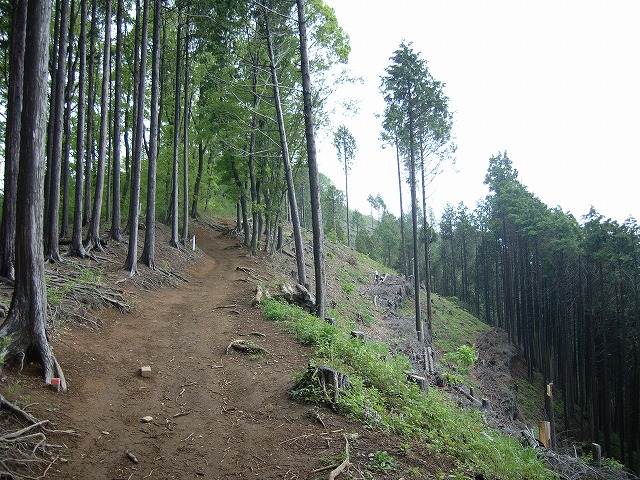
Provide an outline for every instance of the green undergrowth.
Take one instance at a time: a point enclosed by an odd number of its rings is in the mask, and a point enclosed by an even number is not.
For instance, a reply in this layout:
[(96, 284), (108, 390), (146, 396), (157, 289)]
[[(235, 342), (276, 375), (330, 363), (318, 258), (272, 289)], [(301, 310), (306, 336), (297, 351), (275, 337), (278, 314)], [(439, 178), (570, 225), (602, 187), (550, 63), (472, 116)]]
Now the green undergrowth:
[(406, 381), (405, 371), (412, 369), (406, 356), (391, 354), (385, 344), (351, 338), (348, 329), (349, 322), (342, 319), (334, 326), (307, 313), (298, 307), (268, 299), (262, 305), (265, 316), (271, 320), (279, 322), (300, 341), (312, 348), (310, 368), (298, 374), (296, 383), (291, 392), (292, 397), (315, 402), (332, 402), (312, 377), (315, 366), (328, 366), (349, 376), (351, 388), (342, 391), (334, 406), (339, 411), (357, 418), (370, 428), (383, 432), (396, 434), (412, 440), (425, 443), (438, 452), (455, 458), (460, 467), (489, 479), (526, 479), (553, 478), (532, 449), (523, 447), (516, 441), (487, 426), (477, 411), (457, 407), (440, 391), (431, 389), (427, 395), (414, 384)]

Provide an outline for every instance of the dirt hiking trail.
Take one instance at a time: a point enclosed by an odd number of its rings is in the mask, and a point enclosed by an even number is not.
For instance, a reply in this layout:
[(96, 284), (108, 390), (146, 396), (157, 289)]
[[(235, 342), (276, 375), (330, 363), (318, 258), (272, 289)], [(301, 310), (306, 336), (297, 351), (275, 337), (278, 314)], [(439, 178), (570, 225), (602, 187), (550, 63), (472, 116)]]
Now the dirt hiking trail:
[[(75, 439), (64, 438), (70, 448), (62, 452), (64, 461), (54, 463), (46, 478), (75, 479), (298, 478), (313, 478), (312, 470), (323, 466), (319, 457), (340, 454), (344, 447), (343, 432), (331, 432), (331, 414), (323, 411), (326, 428), (310, 413), (310, 406), (288, 400), (287, 391), (292, 382), (291, 372), (305, 367), (308, 352), (274, 324), (263, 319), (259, 311), (250, 306), (253, 285), (238, 267), (257, 269), (257, 261), (235, 246), (236, 242), (211, 231), (197, 229), (196, 235), (204, 256), (189, 270), (189, 281), (178, 288), (165, 288), (140, 294), (134, 314), (123, 314), (113, 310), (102, 310), (103, 329), (97, 331), (79, 328), (63, 334), (54, 347), (69, 381), (69, 394), (57, 394), (42, 388), (33, 390), (34, 412), (42, 418), (49, 418), (60, 428), (72, 428), (81, 435)], [(269, 354), (259, 360), (237, 352), (225, 353), (231, 340), (249, 338), (267, 349)], [(142, 378), (137, 371), (141, 365), (151, 365), (151, 378)], [(34, 376), (21, 375), (25, 382), (38, 382)], [(154, 417), (150, 424), (140, 421), (145, 415)], [(37, 407), (50, 405), (44, 412)]]

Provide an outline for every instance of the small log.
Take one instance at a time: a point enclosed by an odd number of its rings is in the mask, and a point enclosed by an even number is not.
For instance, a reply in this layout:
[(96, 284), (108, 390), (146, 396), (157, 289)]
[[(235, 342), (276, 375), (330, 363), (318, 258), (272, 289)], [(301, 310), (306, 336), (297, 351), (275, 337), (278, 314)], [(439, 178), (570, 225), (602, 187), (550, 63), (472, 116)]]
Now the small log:
[(469, 395), (472, 399), (473, 398), (475, 397), (474, 392), (475, 394), (474, 389), (474, 387), (469, 387)]
[(428, 392), (428, 383), (427, 379), (423, 377), (413, 373), (408, 373), (407, 376), (408, 381), (415, 383), (420, 387), (420, 389), (426, 393)]
[(356, 338), (361, 340), (363, 341), (367, 340), (367, 336), (365, 332), (353, 330), (350, 333), (352, 338)]
[(482, 398), (482, 408), (487, 410), (490, 409), (490, 403), (489, 399), (486, 398)]
[[(461, 388), (457, 386), (452, 387), (464, 396), (470, 401), (476, 404), (480, 403), (480, 401), (474, 397), (471, 393), (468, 393)], [(470, 390), (473, 390), (473, 387), (471, 387)]]

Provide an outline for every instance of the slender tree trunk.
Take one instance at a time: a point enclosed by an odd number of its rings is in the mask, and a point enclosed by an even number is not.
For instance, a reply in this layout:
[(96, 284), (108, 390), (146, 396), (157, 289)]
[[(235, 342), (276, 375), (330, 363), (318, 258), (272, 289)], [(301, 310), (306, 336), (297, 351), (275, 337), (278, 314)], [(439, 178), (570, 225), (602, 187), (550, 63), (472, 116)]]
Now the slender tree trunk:
[(306, 275), (306, 270), (304, 258), (304, 249), (302, 243), (302, 236), (297, 209), (297, 205), (295, 193), (295, 189), (291, 167), (283, 114), (279, 90), (279, 87), (271, 34), (268, 21), (268, 16), (265, 10), (264, 16), (267, 40), (270, 68), (273, 85), (274, 99), (279, 130), (282, 153), (292, 220), (294, 240), (296, 251), (296, 259), (298, 278), (298, 283), (308, 287)]
[(426, 206), (426, 196), (424, 154), (421, 143), (421, 174), (422, 196), (423, 224), (425, 240), (424, 246), (425, 264), (425, 282), (426, 298), (427, 304), (426, 309), (428, 330), (427, 333), (429, 339), (432, 335), (432, 320), (431, 297), (430, 262), (430, 256), (429, 225), (427, 221)]
[(257, 249), (259, 232), (258, 217), (258, 205), (256, 181), (255, 168), (255, 156), (256, 142), (257, 120), (258, 110), (260, 99), (257, 92), (258, 70), (258, 54), (252, 55), (252, 86), (253, 104), (252, 115), (248, 161), (250, 182), (251, 206), (252, 218), (251, 249), (251, 255), (257, 256)]
[(64, 100), (65, 104), (63, 125), (64, 135), (64, 143), (62, 153), (62, 210), (61, 215), (60, 238), (66, 238), (68, 234), (69, 214), (69, 192), (70, 170), (71, 130), (71, 123), (72, 95), (75, 82), (75, 69), (77, 61), (73, 61), (73, 49), (75, 25), (75, 1), (71, 0), (71, 9), (69, 25), (67, 56), (67, 81), (65, 91)]
[(188, 151), (189, 153), (188, 142), (189, 110), (190, 102), (188, 94), (189, 80), (189, 50), (190, 32), (189, 34), (190, 25), (187, 18), (185, 25), (185, 72), (184, 76), (183, 135), (183, 213), (182, 244), (185, 245), (189, 242), (189, 161)]
[(179, 140), (180, 110), (180, 58), (182, 49), (181, 44), (181, 31), (180, 12), (178, 12), (178, 22), (176, 35), (177, 39), (176, 44), (176, 62), (175, 85), (174, 108), (174, 115), (173, 156), (173, 163), (172, 186), (170, 207), (172, 223), (171, 226), (171, 233), (170, 246), (177, 248), (179, 243), (178, 232), (179, 213), (178, 212), (178, 174)]
[[(55, 108), (57, 104), (55, 100), (56, 85), (57, 79), (57, 60), (59, 52), (60, 28), (60, 23), (61, 9), (60, 4), (61, 0), (55, 0), (55, 4), (53, 12), (54, 17), (53, 38), (53, 44), (50, 51), (49, 60), (50, 84), (49, 113), (47, 128), (46, 159), (47, 163), (53, 155), (53, 150), (54, 142), (52, 141), (54, 136), (53, 132), (56, 116)], [(48, 223), (47, 211), (50, 194), (50, 170), (47, 165), (45, 172), (44, 201), (45, 201), (44, 220), (44, 235), (43, 239), (45, 244), (45, 257), (48, 231), (49, 226)]]
[(76, 170), (74, 206), (74, 216), (71, 247), (69, 253), (70, 256), (85, 257), (85, 251), (82, 242), (83, 195), (83, 191), (84, 179), (83, 174), (85, 147), (84, 143), (85, 137), (85, 90), (86, 68), (86, 35), (87, 13), (87, 0), (80, 0), (80, 10), (81, 20), (80, 35), (78, 39), (78, 55), (80, 59), (79, 64), (77, 130), (76, 143)]
[(20, 152), (20, 142), (21, 116), (23, 100), (23, 86), (25, 55), (25, 32), (27, 17), (27, 0), (15, 0), (13, 10), (9, 54), (10, 58), (5, 145), (4, 198), (2, 216), (2, 222), (0, 228), (0, 275), (10, 280), (15, 280), (15, 252), (16, 214), (17, 183)]
[(414, 123), (411, 99), (409, 99), (409, 125), (410, 147), (411, 191), (413, 236), (413, 264), (414, 286), (414, 296), (415, 318), (418, 341), (422, 343), (425, 339), (424, 334), (424, 326), (421, 318), (420, 299), (420, 279), (418, 237), (418, 225), (416, 173), (415, 156)]
[(304, 0), (296, 0), (298, 12), (298, 21), (301, 57), (301, 69), (303, 92), (305, 131), (308, 161), (313, 231), (313, 243), (316, 291), (316, 315), (324, 319), (326, 311), (326, 281), (324, 261), (324, 239), (320, 198), (319, 177), (317, 162), (312, 107), (310, 72), (307, 45), (307, 39)]
[(121, 108), (122, 86), (122, 59), (123, 29), (124, 0), (117, 0), (116, 26), (117, 30), (116, 36), (115, 69), (115, 85), (113, 115), (113, 136), (112, 140), (113, 148), (113, 165), (112, 222), (111, 226), (110, 237), (118, 242), (122, 241), (121, 228), (121, 188), (120, 181), (121, 159), (120, 147), (121, 129)]
[(400, 223), (401, 245), (401, 257), (403, 273), (407, 279), (409, 277), (408, 270), (406, 254), (406, 247), (404, 225), (403, 200), (402, 193), (402, 182), (400, 161), (400, 157), (399, 142), (396, 135), (395, 143), (396, 147), (397, 166), (398, 174), (399, 195), (400, 203)]
[[(138, 274), (137, 265), (137, 252), (139, 215), (140, 205), (140, 193), (142, 153), (143, 149), (142, 145), (144, 136), (144, 108), (147, 50), (148, 22), (149, 0), (144, 0), (143, 4), (142, 23), (142, 30), (140, 43), (141, 49), (139, 69), (140, 77), (138, 82), (137, 107), (137, 113), (134, 152), (132, 166), (132, 177), (131, 198), (129, 207), (129, 236), (128, 253), (124, 268), (133, 276)], [(154, 132), (150, 133), (153, 137)]]
[(130, 101), (132, 96), (131, 92), (127, 92), (126, 105), (124, 116), (124, 134), (123, 136), (125, 152), (125, 177), (122, 187), (121, 203), (126, 203), (129, 194), (131, 165), (131, 145), (129, 140), (130, 124), (131, 123), (130, 119), (131, 115)]
[(110, 70), (111, 22), (111, 1), (106, 2), (105, 23), (105, 36), (103, 58), (103, 67), (101, 96), (101, 114), (99, 147), (97, 169), (96, 183), (93, 204), (91, 221), (85, 247), (89, 250), (94, 248), (101, 251), (100, 232), (102, 202), (104, 187), (105, 163), (107, 145), (108, 141), (107, 134), (108, 108), (108, 93)]
[(67, 59), (66, 53), (68, 37), (69, 0), (61, 0), (59, 35), (60, 36), (58, 44), (55, 89), (52, 93), (52, 108), (54, 117), (52, 121), (52, 135), (50, 151), (51, 155), (48, 159), (47, 166), (49, 180), (48, 189), (49, 196), (45, 200), (46, 209), (45, 232), (45, 261), (60, 262), (59, 243), (59, 213), (60, 197), (61, 163), (63, 136), (64, 91)]
[(148, 171), (147, 200), (145, 240), (141, 261), (150, 268), (155, 269), (155, 231), (156, 177), (160, 127), (159, 116), (159, 88), (160, 66), (160, 31), (162, 0), (154, 0), (153, 48), (152, 53), (152, 70), (151, 103), (150, 137)]
[(89, 36), (89, 53), (88, 92), (87, 123), (86, 158), (84, 168), (84, 200), (83, 205), (84, 209), (83, 216), (83, 226), (89, 225), (91, 218), (91, 208), (92, 166), (94, 158), (93, 136), (94, 111), (96, 94), (95, 79), (95, 61), (96, 53), (97, 9), (96, 0), (91, 0), (91, 26)]
[(344, 162), (345, 184), (345, 190), (346, 212), (346, 216), (347, 238), (347, 242), (349, 247), (351, 246), (350, 241), (350, 234), (349, 213), (348, 180), (348, 163), (347, 156), (345, 150), (344, 158)]
[(16, 279), (11, 305), (6, 319), (0, 328), (0, 337), (10, 338), (11, 342), (2, 353), (8, 359), (18, 359), (20, 366), (32, 358), (40, 362), (43, 368), (45, 382), (50, 383), (53, 377), (59, 377), (62, 390), (66, 392), (66, 384), (62, 370), (57, 362), (47, 339), (45, 327), (47, 312), (42, 239), (43, 229), (43, 186), (46, 124), (47, 72), (51, 3), (47, 1), (30, 1), (27, 8), (25, 58), (30, 60), (15, 66), (24, 69), (23, 102), (21, 125), (19, 169), (17, 187), (15, 248), (16, 252)]

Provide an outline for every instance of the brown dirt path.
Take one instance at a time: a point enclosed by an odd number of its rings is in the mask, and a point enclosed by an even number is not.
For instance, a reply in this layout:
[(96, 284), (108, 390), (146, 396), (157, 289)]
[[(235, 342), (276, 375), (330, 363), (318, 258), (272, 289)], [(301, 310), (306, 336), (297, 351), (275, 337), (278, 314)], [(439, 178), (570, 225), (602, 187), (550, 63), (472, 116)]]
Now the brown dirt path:
[[(310, 412), (310, 407), (290, 400), (286, 393), (292, 382), (291, 372), (304, 368), (309, 352), (250, 306), (253, 284), (238, 267), (246, 267), (265, 275), (257, 261), (235, 246), (236, 242), (217, 233), (200, 229), (195, 234), (205, 255), (189, 272), (189, 283), (181, 284), (180, 289), (166, 288), (141, 294), (134, 314), (122, 314), (112, 310), (102, 311), (103, 328), (99, 331), (77, 328), (64, 333), (55, 345), (56, 354), (64, 367), (69, 384), (69, 394), (58, 394), (38, 385), (35, 376), (21, 375), (23, 385), (36, 405), (31, 408), (38, 417), (51, 419), (58, 428), (73, 428), (80, 437), (57, 436), (52, 441), (69, 446), (61, 451), (62, 460), (55, 463), (47, 473), (47, 478), (68, 479), (115, 479), (258, 478), (305, 479), (319, 477), (311, 471), (326, 465), (326, 457), (337, 458), (344, 449), (343, 429), (346, 420), (324, 411), (325, 429)], [(236, 352), (225, 353), (228, 343), (237, 338), (250, 338), (266, 348), (270, 354), (255, 360)], [(152, 378), (143, 378), (138, 375), (140, 365), (152, 365)], [(153, 417), (152, 423), (142, 423), (141, 418), (148, 415)], [(135, 455), (138, 464), (126, 456), (127, 451)], [(267, 336), (250, 336), (253, 331)]]

